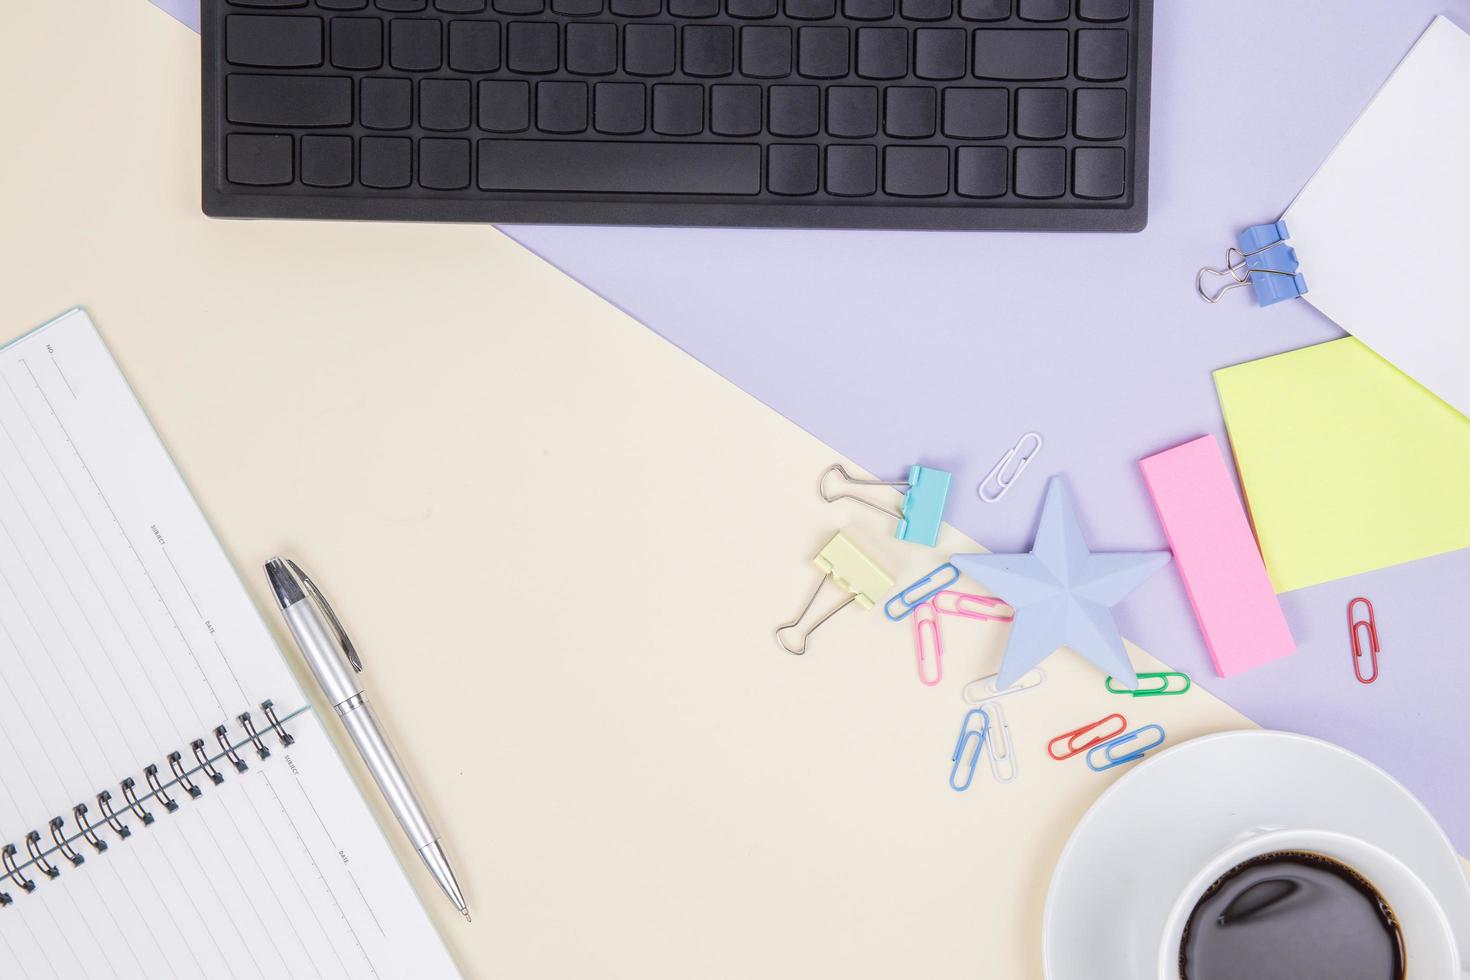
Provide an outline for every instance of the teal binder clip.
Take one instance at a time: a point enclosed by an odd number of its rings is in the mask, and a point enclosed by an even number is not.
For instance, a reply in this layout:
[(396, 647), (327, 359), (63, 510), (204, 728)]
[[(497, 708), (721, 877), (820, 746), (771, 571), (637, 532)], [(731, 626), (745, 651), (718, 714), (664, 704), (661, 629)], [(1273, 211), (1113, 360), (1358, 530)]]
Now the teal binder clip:
[[(835, 464), (824, 471), (819, 482), (819, 493), (824, 501), (833, 502), (845, 498), (854, 500), (874, 510), (897, 519), (895, 538), (933, 548), (937, 542), (951, 481), (950, 472), (915, 464), (910, 467), (908, 479), (904, 481), (889, 481), (852, 478), (841, 464)], [(846, 490), (829, 493), (826, 485), (828, 476), (835, 473), (850, 486), (886, 486), (901, 490), (905, 494), (899, 511), (873, 502)]]
[[(1224, 269), (1200, 268), (1195, 279), (1197, 292), (1207, 303), (1216, 303), (1230, 290), (1247, 285), (1251, 286), (1259, 305), (1266, 306), (1306, 294), (1307, 287), (1295, 249), (1288, 244), (1289, 230), (1284, 220), (1248, 227), (1237, 235), (1237, 247), (1227, 248), (1227, 263)], [(1212, 294), (1206, 287), (1206, 276), (1231, 280)]]

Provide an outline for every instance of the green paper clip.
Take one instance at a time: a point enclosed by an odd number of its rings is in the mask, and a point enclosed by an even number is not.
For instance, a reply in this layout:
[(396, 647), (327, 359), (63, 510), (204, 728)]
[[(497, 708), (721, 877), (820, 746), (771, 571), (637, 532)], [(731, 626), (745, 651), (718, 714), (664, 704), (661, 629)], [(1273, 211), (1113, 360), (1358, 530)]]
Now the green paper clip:
[[(843, 532), (837, 532), (812, 560), (822, 574), (814, 590), (796, 619), (779, 627), (774, 633), (779, 645), (790, 654), (804, 655), (808, 637), (819, 627), (843, 608), (855, 602), (863, 610), (871, 609), (893, 585), (894, 579), (863, 552)], [(829, 580), (848, 594), (847, 598), (827, 612), (800, 635), (797, 646), (788, 645), (782, 634), (800, 625)]]
[[(1106, 678), (1105, 689), (1112, 694), (1130, 695), (1134, 697), (1166, 696), (1179, 695), (1188, 691), (1192, 683), (1188, 675), (1181, 672), (1149, 672), (1136, 674), (1140, 683), (1146, 679), (1156, 682), (1147, 688), (1141, 685), (1136, 689), (1117, 688), (1113, 684), (1114, 678), (1110, 675)], [(1175, 680), (1182, 680), (1182, 687), (1175, 684)]]

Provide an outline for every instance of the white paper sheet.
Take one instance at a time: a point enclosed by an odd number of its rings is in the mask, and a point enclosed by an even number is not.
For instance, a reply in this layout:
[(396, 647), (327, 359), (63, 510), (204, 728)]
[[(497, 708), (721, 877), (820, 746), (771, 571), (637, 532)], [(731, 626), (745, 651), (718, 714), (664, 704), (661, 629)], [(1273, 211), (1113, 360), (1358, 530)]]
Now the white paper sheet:
[[(76, 309), (0, 351), (0, 845), (15, 843), (20, 875), (0, 877), (0, 960), (26, 978), (207, 977), (435, 978), (459, 975), (381, 832), (175, 467), (85, 313)], [(130, 776), (145, 793), (148, 763), (170, 779), (169, 752), (180, 751), (192, 768), (195, 738), (219, 755), (215, 726), (226, 725), (231, 743), (247, 738), (238, 716), (249, 711), (271, 756), (263, 759), (249, 742), (239, 752), (245, 773), (220, 759), (221, 784), (196, 773), (197, 800), (175, 785), (171, 814), (159, 798), (143, 802), (152, 824), (127, 808), (119, 781)], [(55, 846), (48, 821), (62, 816), (65, 837), (78, 833), (73, 805), (84, 802), (93, 821), (101, 815), (97, 794), (107, 789), (128, 837), (105, 825), (95, 831), (106, 851), (78, 838), (71, 845), (85, 862), (76, 866)], [(259, 705), (270, 698), (295, 742), (284, 747), (271, 732)], [(35, 829), (55, 878), (27, 854), (25, 835)]]
[(1470, 415), (1470, 303), (1466, 299), (1465, 282), (1470, 261), (1470, 197), (1465, 184), (1470, 170), (1470, 36), (1445, 17), (1436, 18), (1284, 215), (1309, 289), (1305, 298), (1333, 320), (1464, 414)]

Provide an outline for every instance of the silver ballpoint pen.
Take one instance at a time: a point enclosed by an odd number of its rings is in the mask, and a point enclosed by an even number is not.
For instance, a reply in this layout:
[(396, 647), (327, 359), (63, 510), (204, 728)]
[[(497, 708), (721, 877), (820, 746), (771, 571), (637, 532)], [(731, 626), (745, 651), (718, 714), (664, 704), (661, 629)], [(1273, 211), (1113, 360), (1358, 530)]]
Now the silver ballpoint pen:
[(312, 672), (336, 712), (411, 843), (458, 911), (470, 919), (466, 902), (438, 836), (365, 697), (356, 675), (363, 670), (357, 651), (321, 591), (294, 562), (276, 557), (265, 564), (265, 571), (288, 626)]

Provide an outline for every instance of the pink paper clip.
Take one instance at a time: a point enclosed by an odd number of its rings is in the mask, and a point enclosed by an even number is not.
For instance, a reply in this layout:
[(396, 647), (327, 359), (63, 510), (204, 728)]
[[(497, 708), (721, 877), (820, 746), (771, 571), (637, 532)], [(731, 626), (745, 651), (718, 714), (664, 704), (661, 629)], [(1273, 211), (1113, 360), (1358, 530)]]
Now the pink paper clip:
[[(983, 621), (1008, 622), (1014, 620), (1014, 611), (1001, 599), (949, 590), (938, 592), (929, 602), (939, 614), (956, 616)], [(1004, 608), (1010, 611), (1004, 613), (996, 613), (989, 610)]]
[[(1376, 681), (1379, 672), (1378, 661), (1380, 646), (1376, 625), (1376, 617), (1371, 601), (1363, 597), (1358, 597), (1351, 600), (1348, 606), (1353, 665), (1356, 678), (1362, 684), (1370, 684)], [(1360, 627), (1365, 628), (1368, 644), (1367, 655), (1371, 665), (1371, 674), (1365, 677), (1362, 671), (1362, 660), (1365, 654), (1361, 638)], [(1354, 614), (1354, 608), (1360, 603), (1366, 607), (1367, 613), (1366, 619), (1357, 619)]]
[[(938, 611), (932, 602), (924, 602), (914, 608), (913, 616), (917, 670), (921, 682), (927, 686), (936, 686), (942, 678), (942, 644), (940, 635)], [(926, 661), (932, 664), (932, 678), (926, 675)]]

